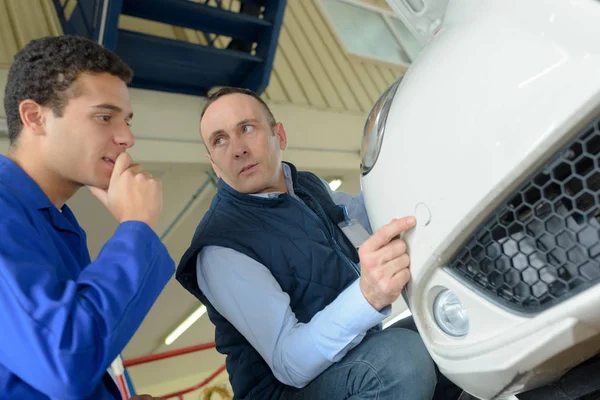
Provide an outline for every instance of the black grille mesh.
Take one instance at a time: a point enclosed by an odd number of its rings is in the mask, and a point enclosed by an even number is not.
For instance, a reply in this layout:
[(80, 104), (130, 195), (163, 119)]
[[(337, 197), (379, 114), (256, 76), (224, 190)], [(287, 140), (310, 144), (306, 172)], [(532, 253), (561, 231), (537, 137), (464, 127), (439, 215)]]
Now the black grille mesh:
[(587, 128), (540, 171), (519, 188), (476, 232), (448, 264), (448, 271), (475, 287), (493, 301), (521, 313), (532, 314), (543, 311), (588, 288), (600, 281), (600, 245), (599, 241), (600, 223), (600, 118)]

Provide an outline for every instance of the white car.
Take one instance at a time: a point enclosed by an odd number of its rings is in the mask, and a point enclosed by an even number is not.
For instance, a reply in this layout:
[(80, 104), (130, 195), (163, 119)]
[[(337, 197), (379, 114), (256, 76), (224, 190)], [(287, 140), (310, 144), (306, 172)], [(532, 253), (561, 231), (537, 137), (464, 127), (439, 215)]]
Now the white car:
[[(600, 353), (600, 75), (600, 0), (388, 0), (419, 39), (429, 41), (404, 76), (383, 94), (366, 122), (362, 152), (362, 187), (372, 227), (377, 229), (394, 218), (416, 214), (417, 228), (405, 235), (411, 258), (411, 281), (398, 305), (406, 300), (427, 348), (443, 374), (467, 392), (481, 399), (495, 399), (530, 391), (543, 400), (551, 399), (549, 383), (566, 384), (565, 373)], [(591, 391), (600, 389), (600, 368), (571, 379), (570, 384), (594, 386)]]

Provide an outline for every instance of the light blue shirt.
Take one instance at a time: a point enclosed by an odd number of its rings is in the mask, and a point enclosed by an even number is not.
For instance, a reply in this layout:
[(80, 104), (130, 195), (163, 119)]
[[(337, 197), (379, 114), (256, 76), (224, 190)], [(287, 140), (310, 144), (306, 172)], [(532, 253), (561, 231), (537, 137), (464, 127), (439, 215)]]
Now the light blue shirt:
[[(360, 289), (358, 279), (346, 289), (331, 303), (317, 314), (307, 324), (299, 323), (290, 306), (290, 298), (282, 289), (267, 267), (246, 255), (229, 248), (217, 246), (206, 246), (197, 256), (197, 274), (199, 288), (217, 311), (235, 327), (263, 357), (278, 380), (285, 384), (299, 388), (305, 386), (331, 365), (340, 360), (363, 339), (367, 330), (383, 321), (391, 312), (390, 306), (378, 313), (365, 299)], [(330, 191), (328, 184), (324, 182), (334, 202), (346, 206), (350, 218), (357, 219), (367, 231), (371, 231), (363, 200), (362, 193), (352, 196), (346, 193)], [(289, 167), (283, 163), (288, 193), (295, 197)], [(275, 197), (281, 193), (274, 192), (254, 196)]]

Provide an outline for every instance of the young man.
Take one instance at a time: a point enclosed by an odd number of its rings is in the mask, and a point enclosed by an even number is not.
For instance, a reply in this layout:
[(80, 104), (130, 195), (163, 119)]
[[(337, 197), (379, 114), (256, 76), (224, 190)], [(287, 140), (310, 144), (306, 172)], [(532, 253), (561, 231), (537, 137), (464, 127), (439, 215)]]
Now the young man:
[[(34, 40), (18, 53), (9, 73), (4, 102), (11, 144), (7, 156), (0, 156), (0, 312), (3, 318), (0, 333), (0, 399), (121, 399), (117, 388), (106, 370), (131, 338), (172, 274), (175, 266), (154, 230), (161, 211), (161, 183), (133, 162), (126, 152), (135, 143), (129, 125), (133, 114), (126, 85), (132, 77), (132, 71), (117, 56), (91, 41), (82, 38), (63, 36)], [(65, 203), (83, 186), (87, 186), (108, 209), (120, 224), (95, 261), (91, 263), (84, 232)]]
[[(265, 103), (253, 93), (245, 90), (225, 88), (210, 96), (201, 116), (201, 134), (214, 170), (220, 179), (217, 193), (178, 268), (177, 280), (208, 307), (210, 319), (215, 324), (217, 349), (227, 355), (227, 369), (237, 399), (369, 399), (420, 400), (431, 399), (437, 381), (434, 365), (417, 332), (403, 329), (381, 329), (382, 322), (409, 279), (409, 259), (403, 240), (394, 240), (400, 233), (413, 227), (416, 221), (409, 217), (393, 221), (376, 232), (363, 243), (353, 233), (365, 234), (370, 228), (362, 197), (330, 191), (326, 183), (310, 172), (298, 172), (292, 164), (282, 162), (282, 152), (288, 144), (283, 124), (277, 123)], [(348, 238), (346, 222), (354, 219), (361, 223), (351, 223)]]

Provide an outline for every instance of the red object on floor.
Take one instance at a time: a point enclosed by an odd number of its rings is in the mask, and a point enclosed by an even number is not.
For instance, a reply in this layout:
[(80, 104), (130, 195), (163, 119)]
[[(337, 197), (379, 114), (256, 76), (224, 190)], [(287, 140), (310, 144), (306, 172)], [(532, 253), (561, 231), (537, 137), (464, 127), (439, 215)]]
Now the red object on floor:
[(211, 342), (179, 349), (164, 352), (123, 361), (123, 364), (125, 368), (149, 362), (163, 359), (194, 352), (208, 349), (213, 348), (216, 346), (215, 342)]
[(160, 396), (162, 398), (167, 399), (175, 397), (178, 397), (179, 399), (183, 399), (183, 395), (199, 389), (201, 388), (213, 380), (218, 375), (225, 370), (226, 366), (224, 364), (204, 380), (198, 384), (185, 389), (180, 391), (175, 392)]
[[(123, 365), (125, 368), (164, 359), (178, 356), (208, 349), (216, 347), (215, 342), (212, 342), (164, 352), (123, 361)], [(160, 396), (158, 397), (165, 399), (176, 398), (183, 400), (183, 395), (202, 388), (214, 379), (222, 372), (226, 369), (226, 365), (224, 364), (201, 382), (195, 385), (179, 391)], [(122, 375), (117, 377), (117, 382), (124, 400), (129, 399), (124, 377)]]
[(124, 377), (124, 375), (118, 375), (114, 378), (116, 378), (117, 385), (123, 399), (129, 399), (129, 394), (126, 383)]

